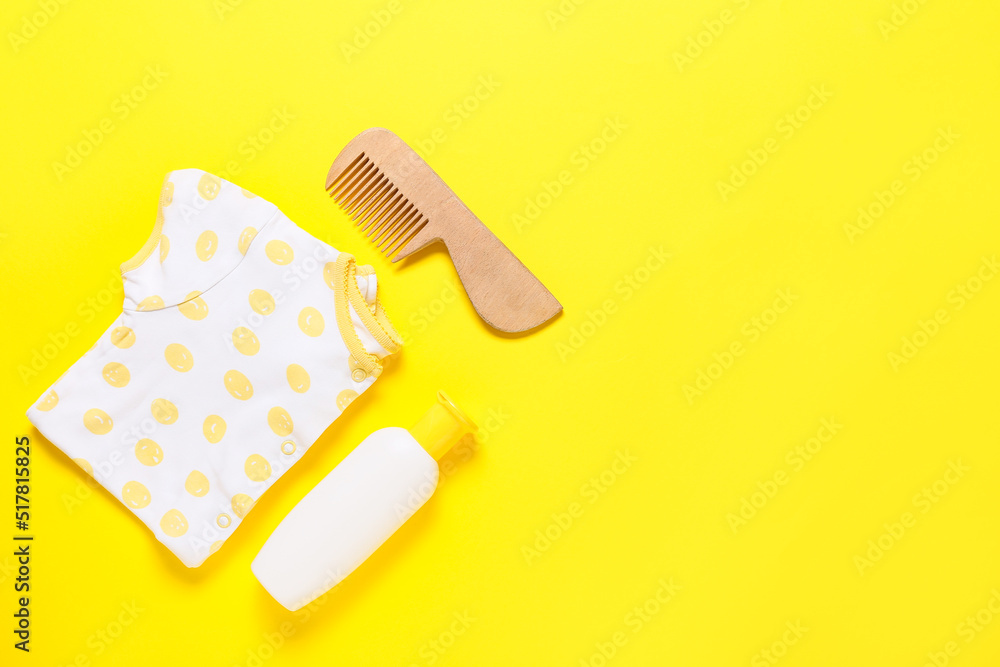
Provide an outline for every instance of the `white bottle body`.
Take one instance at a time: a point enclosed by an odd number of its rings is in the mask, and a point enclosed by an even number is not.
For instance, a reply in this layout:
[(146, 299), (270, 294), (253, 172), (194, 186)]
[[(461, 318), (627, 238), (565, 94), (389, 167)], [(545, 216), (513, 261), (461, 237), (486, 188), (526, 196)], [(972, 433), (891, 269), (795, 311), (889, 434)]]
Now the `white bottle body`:
[(438, 464), (406, 429), (392, 427), (381, 429), (370, 435), (296, 505), (272, 533), (250, 566), (254, 575), (275, 599), (288, 609), (294, 611), (304, 606), (340, 582), (362, 563), (425, 503), (437, 486), (439, 475)]

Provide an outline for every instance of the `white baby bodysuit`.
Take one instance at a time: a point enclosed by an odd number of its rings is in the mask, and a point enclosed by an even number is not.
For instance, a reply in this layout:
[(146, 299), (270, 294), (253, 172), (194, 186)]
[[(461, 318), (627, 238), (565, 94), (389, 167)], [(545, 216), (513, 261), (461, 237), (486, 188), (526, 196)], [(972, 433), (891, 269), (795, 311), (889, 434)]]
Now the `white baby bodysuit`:
[(197, 567), (226, 540), (263, 492), (294, 464), (342, 411), (380, 375), (382, 357), (397, 351), (402, 343), (377, 300), (377, 280), (369, 267), (356, 267), (354, 260), (299, 228), (273, 205), (224, 180), (196, 169), (168, 173), (162, 190), (154, 232), (139, 253), (123, 265), (124, 311), (97, 342), (27, 412), (41, 433), (73, 459), (139, 517), (188, 567)]

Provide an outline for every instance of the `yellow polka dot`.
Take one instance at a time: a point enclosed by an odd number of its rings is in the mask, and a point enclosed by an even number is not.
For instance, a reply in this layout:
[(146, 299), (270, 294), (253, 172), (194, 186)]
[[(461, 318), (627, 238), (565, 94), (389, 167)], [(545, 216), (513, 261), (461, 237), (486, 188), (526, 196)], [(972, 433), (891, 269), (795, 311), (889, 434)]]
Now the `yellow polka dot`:
[(257, 354), (260, 348), (259, 340), (251, 330), (245, 327), (240, 326), (235, 329), (232, 334), (232, 341), (235, 348), (241, 353), (245, 355), (250, 356)]
[(148, 311), (160, 309), (164, 308), (164, 301), (160, 296), (154, 295), (146, 298), (139, 302), (137, 306), (137, 310), (142, 311)]
[(193, 357), (190, 351), (184, 346), (178, 343), (174, 343), (167, 346), (164, 353), (168, 364), (177, 371), (182, 372), (190, 371), (193, 366)]
[(196, 497), (203, 497), (209, 492), (209, 479), (201, 472), (194, 469), (188, 476), (185, 482), (185, 488), (187, 492)]
[(84, 426), (91, 432), (98, 435), (104, 435), (111, 431), (113, 426), (113, 422), (110, 416), (102, 410), (96, 408), (87, 411), (84, 415)]
[(248, 198), (256, 198), (256, 195), (252, 193), (245, 189), (241, 189), (241, 191), (244, 196)]
[(88, 474), (88, 475), (93, 476), (94, 474), (92, 465), (86, 460), (82, 458), (75, 458), (72, 460)]
[(208, 230), (200, 235), (196, 242), (196, 255), (202, 261), (210, 261), (218, 248), (218, 236), (214, 231)]
[(255, 502), (252, 498), (245, 494), (239, 493), (232, 497), (231, 504), (232, 510), (239, 518), (243, 518), (246, 514), (253, 506)]
[(215, 415), (210, 415), (205, 420), (203, 424), (203, 434), (208, 441), (213, 444), (219, 442), (223, 437), (226, 431), (226, 422), (221, 416)]
[(59, 398), (57, 394), (54, 390), (49, 390), (36, 405), (38, 410), (46, 412), (51, 410), (58, 404)]
[(171, 537), (179, 537), (185, 534), (188, 529), (188, 523), (186, 517), (178, 509), (171, 509), (163, 515), (160, 521), (160, 526), (164, 533)]
[(338, 394), (336, 401), (338, 408), (343, 412), (359, 395), (356, 391), (349, 389), (345, 389)]
[(206, 200), (213, 200), (218, 195), (221, 188), (221, 178), (206, 173), (201, 176), (198, 183), (197, 190), (200, 196)]
[(274, 407), (268, 413), (268, 423), (273, 432), (280, 436), (287, 436), (291, 434), (293, 430), (293, 422), (288, 412), (283, 407)]
[(270, 240), (265, 247), (265, 252), (268, 258), (277, 265), (287, 265), (293, 260), (294, 256), (293, 250), (289, 244), (280, 240)]
[(158, 398), (151, 402), (151, 411), (152, 415), (156, 421), (162, 424), (167, 425), (175, 423), (178, 419), (179, 413), (178, 409), (175, 404), (168, 400), (163, 398)]
[(162, 264), (168, 256), (170, 248), (170, 244), (169, 239), (165, 234), (161, 234), (160, 238), (159, 249), (159, 259)]
[(235, 398), (242, 400), (247, 400), (253, 396), (253, 388), (248, 378), (242, 373), (236, 370), (230, 370), (225, 374), (224, 379), (225, 386), (228, 392)]
[(224, 540), (217, 540), (210, 545), (209, 551), (209, 555), (212, 555), (220, 549), (224, 542)]
[(247, 476), (250, 480), (258, 482), (266, 480), (271, 476), (271, 466), (264, 457), (258, 454), (252, 454), (246, 459), (244, 469)]
[(187, 318), (193, 320), (202, 320), (207, 316), (209, 311), (207, 304), (204, 299), (200, 296), (201, 292), (195, 291), (188, 294), (185, 301), (178, 306), (178, 310)]
[(309, 389), (311, 381), (308, 372), (301, 366), (297, 364), (290, 364), (286, 370), (286, 376), (289, 384), (292, 390), (298, 393), (304, 393)]
[(169, 206), (172, 202), (175, 187), (173, 182), (168, 181), (164, 184), (161, 196), (162, 205), (165, 207)]
[(257, 230), (253, 227), (246, 227), (241, 234), (238, 243), (238, 247), (242, 255), (245, 255), (252, 241), (257, 234)]
[(313, 337), (317, 337), (322, 334), (325, 326), (324, 320), (322, 315), (316, 308), (310, 307), (305, 307), (300, 313), (298, 319), (299, 328), (307, 335)]
[(159, 464), (163, 459), (163, 452), (161, 447), (154, 441), (148, 438), (144, 438), (139, 440), (134, 449), (135, 456), (140, 463), (147, 466), (154, 466)]
[(329, 262), (324, 267), (324, 271), (323, 273), (326, 284), (332, 289), (344, 288), (344, 274), (342, 270), (339, 274), (336, 270), (336, 262)]
[(110, 336), (112, 344), (121, 349), (125, 349), (131, 347), (135, 342), (135, 334), (131, 328), (123, 326), (119, 326), (112, 331)]
[(127, 506), (133, 509), (142, 509), (149, 505), (151, 501), (151, 495), (147, 488), (139, 482), (135, 481), (130, 481), (123, 486), (121, 494), (122, 499)]
[(266, 316), (275, 311), (275, 301), (271, 295), (266, 291), (262, 289), (253, 289), (249, 295), (249, 302), (252, 309), (259, 314)]
[(114, 387), (121, 388), (126, 386), (130, 380), (130, 373), (127, 367), (118, 362), (112, 362), (105, 365), (102, 372), (103, 377), (107, 383)]

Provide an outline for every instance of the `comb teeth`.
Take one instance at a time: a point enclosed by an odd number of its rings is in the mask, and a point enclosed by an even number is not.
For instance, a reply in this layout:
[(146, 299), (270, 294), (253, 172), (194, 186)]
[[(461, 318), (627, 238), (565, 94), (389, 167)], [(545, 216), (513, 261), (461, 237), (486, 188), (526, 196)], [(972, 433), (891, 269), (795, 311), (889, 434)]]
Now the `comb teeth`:
[(329, 188), (330, 195), (361, 229), (373, 244), (390, 259), (408, 243), (428, 222), (427, 218), (374, 163), (363, 151), (348, 166), (334, 181)]

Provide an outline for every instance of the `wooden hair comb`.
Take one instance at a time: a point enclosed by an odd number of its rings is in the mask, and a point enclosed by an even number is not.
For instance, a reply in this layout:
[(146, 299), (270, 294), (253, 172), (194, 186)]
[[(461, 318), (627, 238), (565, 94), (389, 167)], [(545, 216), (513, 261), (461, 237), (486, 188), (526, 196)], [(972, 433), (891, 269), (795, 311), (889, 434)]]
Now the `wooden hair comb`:
[(514, 333), (531, 329), (549, 320), (562, 310), (562, 306), (544, 286), (490, 230), (475, 216), (443, 181), (405, 142), (387, 129), (373, 128), (363, 132), (352, 140), (335, 159), (326, 179), (326, 188), (334, 199), (387, 257), (396, 262), (435, 242), (444, 242), (467, 294), (480, 317), (497, 330)]

